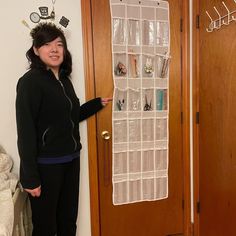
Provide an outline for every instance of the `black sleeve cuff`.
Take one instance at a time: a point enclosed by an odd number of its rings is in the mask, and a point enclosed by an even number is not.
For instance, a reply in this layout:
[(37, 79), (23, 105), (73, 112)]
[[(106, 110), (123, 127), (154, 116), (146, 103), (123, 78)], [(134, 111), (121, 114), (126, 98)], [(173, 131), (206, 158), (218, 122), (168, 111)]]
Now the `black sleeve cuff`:
[(101, 101), (101, 97), (100, 97), (90, 100), (82, 105), (80, 108), (80, 121), (82, 121), (93, 115), (103, 108), (105, 106), (103, 106)]

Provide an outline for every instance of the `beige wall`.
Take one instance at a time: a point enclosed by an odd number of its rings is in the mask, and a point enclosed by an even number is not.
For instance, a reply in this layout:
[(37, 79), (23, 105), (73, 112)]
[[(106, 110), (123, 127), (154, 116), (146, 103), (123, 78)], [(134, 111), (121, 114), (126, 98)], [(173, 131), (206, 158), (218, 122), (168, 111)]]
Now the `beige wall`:
[[(3, 0), (1, 3), (1, 8), (0, 20), (1, 24), (0, 43), (0, 66), (1, 70), (0, 101), (0, 106), (1, 110), (0, 117), (0, 144), (14, 160), (14, 172), (18, 174), (19, 160), (16, 143), (17, 138), (16, 135), (15, 108), (15, 91), (17, 80), (26, 70), (28, 65), (25, 56), (26, 50), (31, 46), (31, 42), (28, 30), (21, 22), (24, 18), (32, 28), (35, 24), (31, 23), (29, 19), (29, 14), (33, 11), (38, 11), (38, 6), (48, 6), (51, 11), (51, 0), (27, 0), (15, 1)], [(68, 41), (68, 46), (72, 54), (73, 60), (73, 81), (76, 91), (82, 102), (84, 102), (84, 86), (83, 61), (81, 26), (81, 16), (80, 1), (72, 0), (56, 1), (55, 8), (57, 24), (62, 15), (66, 16), (71, 21), (65, 31)], [(81, 125), (81, 132), (83, 148), (81, 155), (81, 165), (80, 204), (78, 222), (78, 235), (87, 236), (91, 236), (90, 227), (89, 190), (88, 175), (87, 149), (86, 124), (84, 121)]]

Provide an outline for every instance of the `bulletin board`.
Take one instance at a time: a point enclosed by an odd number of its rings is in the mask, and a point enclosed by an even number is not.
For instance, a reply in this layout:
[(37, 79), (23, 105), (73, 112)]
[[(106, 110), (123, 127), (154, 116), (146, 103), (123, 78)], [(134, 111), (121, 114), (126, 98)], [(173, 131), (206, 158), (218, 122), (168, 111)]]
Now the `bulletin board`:
[(169, 5), (167, 1), (145, 0), (140, 1), (136, 0), (110, 0), (112, 36), (112, 53), (114, 92), (113, 96), (112, 127), (112, 172), (113, 194), (113, 204), (118, 205), (144, 201), (151, 201), (164, 199), (168, 197), (168, 146), (169, 128), (168, 124), (169, 116), (169, 73), (170, 51), (170, 38)]

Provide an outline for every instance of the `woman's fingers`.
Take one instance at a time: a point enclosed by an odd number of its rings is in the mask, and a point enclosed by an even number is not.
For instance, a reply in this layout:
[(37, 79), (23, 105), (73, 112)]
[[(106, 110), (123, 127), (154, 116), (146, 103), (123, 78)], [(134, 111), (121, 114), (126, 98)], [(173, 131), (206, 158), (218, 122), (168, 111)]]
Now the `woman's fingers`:
[(41, 194), (41, 186), (38, 187), (34, 189), (23, 189), (28, 193), (33, 197), (39, 197)]
[(101, 98), (102, 105), (105, 106), (114, 99), (110, 98)]

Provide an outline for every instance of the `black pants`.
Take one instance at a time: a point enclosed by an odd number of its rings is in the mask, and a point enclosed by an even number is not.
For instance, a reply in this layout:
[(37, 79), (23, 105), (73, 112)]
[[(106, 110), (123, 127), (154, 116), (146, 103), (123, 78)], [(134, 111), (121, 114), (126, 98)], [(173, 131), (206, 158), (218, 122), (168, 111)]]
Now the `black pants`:
[(32, 236), (76, 236), (76, 224), (78, 209), (79, 181), (79, 175), (80, 169), (79, 158), (72, 160), (72, 162), (60, 164), (39, 164), (39, 171), (41, 179), (41, 195), (39, 198), (35, 197), (30, 197), (32, 212), (33, 232)]

